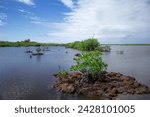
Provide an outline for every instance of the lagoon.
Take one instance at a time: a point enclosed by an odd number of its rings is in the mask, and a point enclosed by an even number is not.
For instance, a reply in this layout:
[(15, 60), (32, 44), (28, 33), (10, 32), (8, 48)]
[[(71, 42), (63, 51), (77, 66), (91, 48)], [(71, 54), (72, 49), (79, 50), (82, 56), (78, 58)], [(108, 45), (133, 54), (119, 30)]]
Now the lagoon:
[[(9, 99), (20, 100), (18, 99), (33, 100), (37, 100), (39, 99), (44, 100), (48, 99), (52, 100), (57, 99), (88, 99), (87, 97), (72, 95), (63, 94), (59, 93), (53, 88), (53, 84), (55, 80), (53, 74), (58, 72), (60, 68), (69, 70), (69, 67), (75, 63), (73, 59), (75, 54), (79, 52), (79, 51), (73, 49), (69, 49), (64, 47), (59, 47), (51, 46), (49, 51), (44, 52), (44, 55), (40, 56), (34, 56), (30, 59), (30, 54), (24, 52), (28, 49), (25, 47), (0, 47), (0, 99), (4, 100)], [(111, 52), (104, 52), (102, 56), (104, 61), (108, 64), (108, 71), (119, 72), (123, 74), (132, 76), (136, 78), (139, 82), (145, 84), (150, 88), (150, 46), (121, 46), (117, 45), (117, 46), (113, 45), (111, 48)], [(118, 99), (150, 99), (150, 93), (145, 95), (120, 95)], [(30, 48), (35, 51), (36, 47), (31, 47)], [(118, 51), (123, 51), (123, 53), (118, 53)]]

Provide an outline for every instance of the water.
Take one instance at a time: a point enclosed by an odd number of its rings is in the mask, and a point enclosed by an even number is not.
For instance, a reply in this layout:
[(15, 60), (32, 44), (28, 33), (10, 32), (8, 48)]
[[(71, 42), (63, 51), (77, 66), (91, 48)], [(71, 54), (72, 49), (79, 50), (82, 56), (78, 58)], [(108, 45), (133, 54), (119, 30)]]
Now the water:
[[(132, 76), (136, 78), (139, 82), (148, 86), (150, 90), (150, 46), (112, 46), (112, 52), (108, 53), (104, 53), (103, 56), (104, 61), (108, 63), (109, 64), (108, 71), (111, 71), (123, 73), (123, 74)], [(122, 96), (119, 98), (124, 99), (150, 99), (150, 95), (143, 95), (139, 96), (127, 95), (126, 96)], [(119, 51), (123, 51), (123, 54), (119, 54), (117, 53), (118, 49)]]
[[(50, 51), (46, 51), (43, 56), (33, 56), (31, 59), (29, 54), (25, 53), (26, 47), (8, 47), (2, 48), (1, 46), (0, 51), (0, 99), (43, 99), (41, 100), (48, 99), (88, 99), (88, 98), (81, 96), (68, 95), (59, 93), (53, 88), (53, 84), (55, 80), (53, 74), (58, 72), (60, 67), (69, 70), (69, 67), (74, 64), (73, 60), (74, 56), (79, 51), (71, 49), (66, 49), (63, 47), (49, 47)], [(120, 72), (124, 74), (129, 75), (134, 77), (140, 82), (147, 85), (150, 89), (150, 61), (149, 63), (150, 57), (150, 46), (112, 46), (112, 52), (103, 53), (103, 58), (105, 62), (109, 64), (108, 71)], [(146, 95), (135, 96), (131, 95), (125, 95), (127, 96), (119, 95), (120, 99), (150, 99), (150, 94)], [(123, 51), (123, 53), (119, 53), (116, 51)], [(30, 49), (35, 50), (35, 46)], [(68, 53), (65, 52), (68, 51)]]

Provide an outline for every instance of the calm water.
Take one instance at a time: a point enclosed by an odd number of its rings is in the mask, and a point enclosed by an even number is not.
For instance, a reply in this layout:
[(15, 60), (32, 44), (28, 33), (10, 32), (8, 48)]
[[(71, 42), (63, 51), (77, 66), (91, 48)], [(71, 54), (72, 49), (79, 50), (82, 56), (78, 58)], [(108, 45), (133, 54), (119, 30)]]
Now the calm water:
[[(66, 49), (63, 47), (49, 47), (50, 51), (45, 52), (44, 56), (34, 56), (30, 59), (29, 54), (25, 53), (26, 47), (8, 47), (4, 48), (0, 48), (0, 99), (89, 99), (82, 96), (76, 96), (57, 93), (53, 87), (54, 79), (53, 74), (59, 72), (59, 67), (69, 70), (69, 67), (75, 62), (73, 61), (74, 55), (79, 51), (71, 49)], [(150, 46), (112, 46), (112, 52), (108, 53), (103, 53), (103, 58), (105, 62), (109, 64), (108, 71), (120, 72), (127, 75), (133, 76), (140, 82), (150, 87)], [(136, 96), (131, 95), (123, 96), (121, 94), (120, 99), (150, 99), (150, 95), (146, 95)], [(118, 49), (120, 51), (124, 51), (124, 53), (122, 54), (117, 53)], [(33, 46), (32, 50), (36, 50)], [(65, 52), (68, 51), (68, 53)]]

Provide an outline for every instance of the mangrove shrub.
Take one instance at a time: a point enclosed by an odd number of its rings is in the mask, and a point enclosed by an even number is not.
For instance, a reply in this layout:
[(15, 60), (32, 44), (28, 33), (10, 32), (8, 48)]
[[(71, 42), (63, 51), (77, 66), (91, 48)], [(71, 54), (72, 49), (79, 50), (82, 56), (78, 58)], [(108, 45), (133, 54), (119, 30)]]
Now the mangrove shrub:
[(102, 71), (107, 69), (107, 64), (102, 61), (101, 54), (99, 51), (89, 51), (91, 52), (86, 52), (81, 54), (81, 56), (76, 58), (75, 61), (76, 61), (76, 65), (71, 66), (70, 70), (73, 71), (79, 71), (83, 73), (87, 78), (91, 79), (95, 79), (99, 78)]
[(78, 41), (71, 43), (66, 44), (66, 47), (72, 48), (85, 51), (92, 51), (97, 49), (97, 47), (98, 49), (100, 45), (97, 39), (89, 39), (82, 41)]

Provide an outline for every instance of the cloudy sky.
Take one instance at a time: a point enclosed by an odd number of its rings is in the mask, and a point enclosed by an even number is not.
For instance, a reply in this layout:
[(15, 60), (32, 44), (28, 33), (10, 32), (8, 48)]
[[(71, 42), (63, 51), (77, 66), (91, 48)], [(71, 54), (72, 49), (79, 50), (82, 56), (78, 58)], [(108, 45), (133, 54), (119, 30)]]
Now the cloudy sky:
[(150, 43), (150, 0), (0, 0), (0, 40), (7, 41), (14, 41), (23, 40), (29, 38), (32, 40), (42, 42), (47, 42), (62, 43), (75, 41), (93, 37), (98, 38), (101, 43)]

